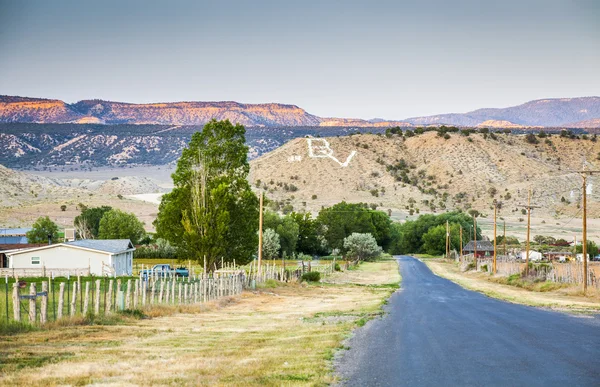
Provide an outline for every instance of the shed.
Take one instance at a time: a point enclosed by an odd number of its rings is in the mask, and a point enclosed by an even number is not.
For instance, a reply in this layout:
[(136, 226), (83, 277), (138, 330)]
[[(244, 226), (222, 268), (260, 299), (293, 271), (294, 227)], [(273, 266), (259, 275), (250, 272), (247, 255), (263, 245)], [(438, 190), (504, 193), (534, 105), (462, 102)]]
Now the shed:
[(8, 258), (8, 271), (12, 270), (13, 275), (27, 276), (48, 275), (52, 272), (56, 275), (79, 274), (91, 274), (99, 276), (106, 275), (131, 275), (133, 264), (133, 252), (135, 248), (129, 238), (120, 240), (79, 240), (33, 248), (12, 250), (4, 252)]
[(480, 240), (476, 241), (470, 241), (463, 249), (463, 254), (473, 254), (475, 250), (475, 245), (477, 250), (477, 258), (482, 257), (489, 256), (493, 255), (494, 251), (494, 246), (490, 241), (484, 240)]

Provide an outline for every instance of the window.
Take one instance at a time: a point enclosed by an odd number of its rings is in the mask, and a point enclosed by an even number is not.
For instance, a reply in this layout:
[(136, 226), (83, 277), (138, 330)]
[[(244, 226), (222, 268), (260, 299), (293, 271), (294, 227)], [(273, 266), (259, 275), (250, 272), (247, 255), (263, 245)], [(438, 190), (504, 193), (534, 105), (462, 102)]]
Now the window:
[(40, 258), (38, 257), (32, 257), (31, 260), (31, 264), (34, 265), (39, 265), (40, 263)]

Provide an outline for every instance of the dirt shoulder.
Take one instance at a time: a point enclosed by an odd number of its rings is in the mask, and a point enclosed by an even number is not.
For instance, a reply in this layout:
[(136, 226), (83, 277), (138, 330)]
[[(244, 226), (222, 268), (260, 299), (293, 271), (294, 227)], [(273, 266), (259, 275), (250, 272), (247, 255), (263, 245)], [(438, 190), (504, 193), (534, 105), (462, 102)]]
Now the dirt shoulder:
[(524, 289), (509, 285), (500, 284), (492, 281), (491, 276), (483, 273), (465, 272), (461, 272), (455, 263), (442, 260), (423, 259), (429, 268), (437, 275), (450, 280), (465, 288), (483, 293), (488, 296), (515, 303), (533, 306), (544, 307), (566, 311), (583, 312), (596, 312), (600, 311), (600, 298), (597, 293), (592, 290), (588, 296), (581, 295), (581, 286), (575, 286), (567, 287), (556, 290), (545, 292), (537, 292)]
[[(332, 282), (317, 285), (289, 284), (274, 288), (244, 293), (240, 296), (200, 307), (188, 307), (180, 313), (133, 322), (127, 325), (105, 326), (72, 326), (0, 338), (0, 384), (37, 386), (97, 384), (110, 385), (320, 385), (336, 382), (331, 370), (331, 359), (344, 340), (361, 321), (381, 313), (381, 307), (400, 279), (395, 261), (362, 264), (358, 270), (335, 274)], [(161, 315), (169, 310), (156, 310), (148, 314)], [(352, 281), (364, 282), (358, 285)]]

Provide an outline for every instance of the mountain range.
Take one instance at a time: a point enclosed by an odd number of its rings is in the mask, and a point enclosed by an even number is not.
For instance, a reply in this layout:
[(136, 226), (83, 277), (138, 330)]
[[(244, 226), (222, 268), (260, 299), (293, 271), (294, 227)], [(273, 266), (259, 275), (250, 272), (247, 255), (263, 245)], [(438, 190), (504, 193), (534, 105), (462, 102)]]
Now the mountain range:
[(401, 120), (338, 118), (317, 117), (294, 105), (276, 103), (254, 104), (245, 104), (231, 101), (215, 102), (181, 102), (138, 104), (91, 99), (69, 104), (61, 100), (8, 96), (0, 96), (0, 123), (77, 123), (100, 124), (145, 124), (168, 125), (202, 125), (211, 119), (228, 119), (233, 122), (237, 122), (249, 127), (294, 127), (298, 126), (307, 127), (321, 126), (328, 127), (374, 127), (448, 125), (476, 127), (481, 126), (517, 128), (540, 127), (600, 128), (600, 97), (593, 97), (546, 99), (532, 101), (516, 106), (504, 108), (487, 108), (465, 113), (455, 113), (409, 118)]

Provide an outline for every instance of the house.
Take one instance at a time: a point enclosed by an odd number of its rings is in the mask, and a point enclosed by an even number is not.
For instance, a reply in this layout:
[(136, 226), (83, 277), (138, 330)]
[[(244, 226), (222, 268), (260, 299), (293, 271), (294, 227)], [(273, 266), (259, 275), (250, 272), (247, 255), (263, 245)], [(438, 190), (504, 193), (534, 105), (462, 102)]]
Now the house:
[(484, 240), (479, 240), (477, 241), (470, 241), (463, 249), (463, 254), (473, 254), (476, 246), (477, 252), (477, 257), (480, 258), (489, 256), (493, 256), (494, 250), (494, 246), (490, 241)]
[(33, 248), (9, 250), (4, 252), (8, 259), (8, 269), (3, 269), (9, 275), (16, 275), (25, 276), (48, 275), (52, 273), (57, 276), (81, 274), (102, 276), (107, 275), (132, 275), (133, 253), (135, 248), (129, 239), (121, 240), (79, 240)]
[(550, 261), (555, 261), (564, 262), (570, 259), (572, 255), (572, 253), (570, 252), (550, 251), (543, 254), (544, 258)]
[[(537, 251), (531, 250), (529, 252), (529, 261), (541, 261), (543, 257), (542, 253)], [(525, 261), (527, 255), (526, 251), (522, 251), (517, 254), (517, 258), (522, 260)]]

